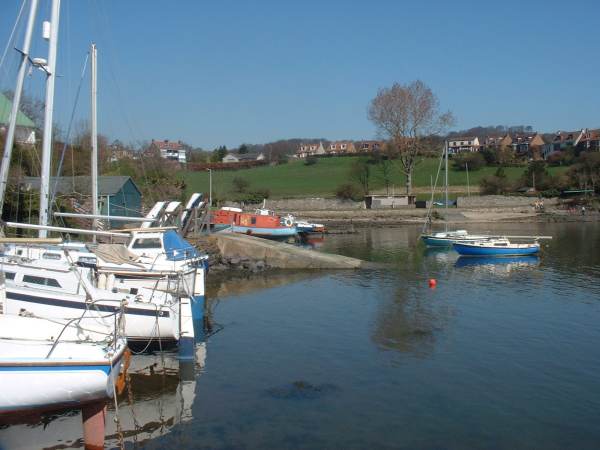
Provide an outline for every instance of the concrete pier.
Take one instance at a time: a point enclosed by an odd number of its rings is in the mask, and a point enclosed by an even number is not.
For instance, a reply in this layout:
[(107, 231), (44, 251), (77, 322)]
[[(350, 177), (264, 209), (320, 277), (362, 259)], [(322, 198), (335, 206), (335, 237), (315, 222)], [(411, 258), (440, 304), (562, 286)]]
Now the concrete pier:
[(282, 269), (356, 269), (372, 267), (372, 264), (359, 259), (338, 255), (324, 253), (301, 248), (288, 244), (240, 234), (224, 233), (217, 233), (210, 236), (217, 246), (222, 257), (229, 258), (234, 257), (245, 258), (257, 261), (263, 261), (266, 267)]

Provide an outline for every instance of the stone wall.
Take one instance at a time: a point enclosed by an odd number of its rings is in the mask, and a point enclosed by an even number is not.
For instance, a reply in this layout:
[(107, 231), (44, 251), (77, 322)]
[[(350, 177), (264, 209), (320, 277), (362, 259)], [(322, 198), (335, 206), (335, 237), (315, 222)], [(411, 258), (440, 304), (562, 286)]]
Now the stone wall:
[[(457, 207), (462, 208), (480, 208), (513, 207), (520, 207), (531, 206), (536, 201), (536, 197), (514, 196), (490, 195), (484, 196), (457, 197)], [(552, 198), (543, 200), (545, 206), (557, 204), (557, 198)]]
[[(305, 198), (303, 199), (292, 199), (270, 200), (266, 200), (266, 208), (280, 212), (295, 211), (313, 211), (326, 210), (330, 211), (335, 210), (354, 210), (365, 209), (365, 203), (348, 200), (317, 198)], [(241, 207), (238, 203), (232, 202), (227, 202), (225, 206), (234, 206)], [(263, 205), (244, 205), (244, 209), (251, 209), (253, 206), (258, 207)]]

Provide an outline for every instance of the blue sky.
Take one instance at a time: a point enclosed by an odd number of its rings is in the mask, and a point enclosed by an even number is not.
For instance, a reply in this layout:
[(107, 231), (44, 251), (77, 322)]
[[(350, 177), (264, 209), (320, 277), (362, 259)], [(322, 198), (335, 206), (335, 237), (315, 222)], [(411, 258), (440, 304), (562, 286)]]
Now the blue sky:
[[(157, 138), (178, 139), (209, 150), (219, 145), (236, 146), (243, 142), (258, 143), (293, 137), (321, 137), (329, 139), (359, 139), (375, 137), (375, 129), (366, 117), (367, 105), (381, 87), (421, 79), (434, 90), (443, 110), (450, 109), (457, 117), (457, 130), (479, 125), (531, 125), (542, 132), (600, 126), (600, 35), (597, 31), (600, 2), (590, 1), (412, 1), (251, 1), (63, 0), (61, 22), (56, 115), (61, 126), (66, 127), (85, 54), (91, 40), (97, 42), (99, 53), (99, 131), (131, 143)], [(0, 42), (4, 48), (21, 2), (4, 0), (0, 6)], [(87, 79), (77, 115), (82, 119), (88, 112)], [(28, 86), (32, 95), (41, 95), (41, 87), (35, 85), (41, 74), (34, 74)], [(47, 16), (49, 0), (41, 0), (40, 16)], [(38, 34), (35, 48), (40, 56), (45, 51)], [(3, 89), (12, 80), (0, 76)]]

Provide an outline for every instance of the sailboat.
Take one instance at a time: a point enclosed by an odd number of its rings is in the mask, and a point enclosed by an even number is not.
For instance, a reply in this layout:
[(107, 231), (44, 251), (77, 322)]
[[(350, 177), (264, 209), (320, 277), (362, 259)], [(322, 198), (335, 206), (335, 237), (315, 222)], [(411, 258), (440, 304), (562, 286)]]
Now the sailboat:
[[(425, 234), (425, 228), (430, 223), (429, 220), (430, 214), (433, 207), (433, 189), (430, 209), (428, 213), (428, 219), (423, 228), (423, 232), (420, 237), (427, 246), (438, 247), (450, 247), (456, 242), (468, 242), (478, 240), (484, 240), (488, 239), (488, 236), (482, 235), (469, 235), (467, 230), (456, 230), (448, 231), (446, 223), (446, 230), (442, 232), (437, 232)], [(449, 202), (448, 195), (448, 142), (445, 140), (443, 156), (445, 163), (445, 199), (444, 206), (447, 215)]]
[[(119, 303), (126, 301), (127, 333), (130, 343), (140, 343), (144, 346), (154, 342), (160, 349), (174, 342), (179, 344), (181, 349), (187, 349), (180, 356), (193, 358), (194, 337), (192, 296), (182, 297), (154, 289), (152, 285), (121, 293), (115, 288), (106, 291), (106, 286), (98, 285), (93, 267), (97, 258), (86, 254), (67, 254), (64, 248), (54, 248), (34, 242), (9, 246), (2, 254), (2, 262), (11, 268), (12, 277), (7, 286), (6, 311), (18, 314), (22, 310), (43, 317), (62, 317), (73, 318), (88, 310), (94, 313), (115, 309)], [(42, 170), (40, 184), (40, 225), (11, 224), (20, 228), (33, 228), (39, 230), (40, 239), (46, 238), (48, 231), (52, 231), (130, 237), (129, 233), (114, 233), (91, 230), (64, 229), (49, 226), (50, 206), (49, 196), (50, 188), (49, 166), (52, 134), (52, 114), (54, 95), (54, 76), (56, 68), (56, 49), (60, 11), (60, 1), (52, 0), (52, 20), (48, 28), (49, 51), (48, 62), (42, 61), (46, 75), (46, 105), (44, 127)], [(0, 174), (0, 209), (4, 196), (12, 147), (12, 135), (16, 114), (12, 114)], [(36, 10), (32, 7), (25, 39), (22, 66), (26, 68), (29, 61), (28, 53)], [(17, 110), (25, 71), (20, 69), (13, 105), (13, 111)], [(95, 95), (95, 70), (92, 70), (92, 91)], [(92, 115), (95, 142), (95, 110)], [(92, 58), (96, 48), (92, 45)], [(203, 309), (195, 308), (197, 313)], [(95, 99), (91, 102), (95, 106)]]
[(91, 317), (84, 314), (73, 320), (44, 318), (25, 315), (7, 314), (7, 290), (4, 281), (4, 274), (0, 273), (0, 359), (0, 415), (43, 409), (55, 409), (59, 407), (78, 407), (88, 403), (113, 397), (116, 379), (119, 374), (127, 345), (122, 333), (123, 317), (121, 307), (110, 313), (104, 312), (101, 317)]

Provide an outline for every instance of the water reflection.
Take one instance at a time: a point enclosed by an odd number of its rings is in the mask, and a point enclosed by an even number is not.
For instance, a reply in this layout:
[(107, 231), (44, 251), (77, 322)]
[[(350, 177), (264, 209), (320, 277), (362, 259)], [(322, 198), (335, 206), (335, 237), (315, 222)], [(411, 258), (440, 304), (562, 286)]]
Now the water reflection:
[(211, 277), (207, 280), (206, 293), (207, 299), (223, 298), (243, 295), (309, 279), (315, 279), (325, 276), (324, 273), (316, 271), (293, 271), (287, 270), (276, 271), (270, 270), (266, 272), (252, 273), (241, 272), (233, 273), (211, 273)]
[[(106, 421), (106, 437), (105, 444), (107, 448), (119, 447), (123, 444), (136, 448), (149, 440), (167, 434), (174, 426), (190, 421), (192, 417), (192, 407), (195, 400), (197, 378), (201, 373), (205, 362), (206, 350), (205, 344), (197, 344), (196, 364), (180, 363), (175, 352), (150, 355), (136, 355), (131, 358), (125, 388), (118, 398), (118, 413), (113, 403), (109, 403)], [(83, 448), (81, 412), (77, 410), (70, 410), (59, 413), (25, 417), (11, 425), (0, 429), (0, 449), (26, 449), (41, 448), (48, 449)]]
[(490, 257), (463, 256), (459, 256), (455, 263), (455, 267), (460, 268), (473, 268), (473, 270), (479, 270), (497, 273), (509, 273), (515, 270), (526, 268), (533, 268), (539, 266), (540, 260), (538, 256), (532, 255), (527, 256)]
[(408, 285), (400, 280), (396, 280), (393, 295), (385, 296), (377, 311), (372, 338), (380, 348), (407, 353), (417, 357), (424, 358), (432, 354), (436, 343), (436, 334), (448, 326), (452, 315), (452, 311), (448, 304), (433, 298), (431, 293), (417, 287)]

